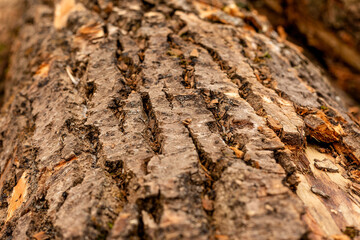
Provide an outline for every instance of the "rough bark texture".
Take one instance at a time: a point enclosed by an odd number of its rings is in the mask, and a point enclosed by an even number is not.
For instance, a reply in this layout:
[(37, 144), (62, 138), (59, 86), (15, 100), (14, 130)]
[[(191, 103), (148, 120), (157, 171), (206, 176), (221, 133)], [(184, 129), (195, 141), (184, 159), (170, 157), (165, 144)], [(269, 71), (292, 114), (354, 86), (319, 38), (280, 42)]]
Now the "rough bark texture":
[(271, 10), (267, 12), (272, 21), (284, 26), (295, 26), (299, 32), (305, 36), (307, 44), (315, 48), (324, 53), (325, 62), (329, 71), (335, 78), (340, 86), (353, 96), (356, 100), (360, 101), (360, 97), (359, 93), (360, 89), (360, 1), (354, 0), (279, 0), (257, 0), (248, 2), (263, 10)]
[(360, 128), (320, 71), (292, 46), (285, 43), (273, 32), (261, 34), (251, 29), (262, 27), (259, 16), (243, 11), (230, 2), (172, 0), (164, 2), (152, 1), (87, 1), (61, 0), (53, 5), (52, 1), (30, 0), (13, 52), (1, 118), (0, 141), (1, 145), (0, 210), (1, 239), (197, 239), (342, 239), (357, 238), (360, 227)]

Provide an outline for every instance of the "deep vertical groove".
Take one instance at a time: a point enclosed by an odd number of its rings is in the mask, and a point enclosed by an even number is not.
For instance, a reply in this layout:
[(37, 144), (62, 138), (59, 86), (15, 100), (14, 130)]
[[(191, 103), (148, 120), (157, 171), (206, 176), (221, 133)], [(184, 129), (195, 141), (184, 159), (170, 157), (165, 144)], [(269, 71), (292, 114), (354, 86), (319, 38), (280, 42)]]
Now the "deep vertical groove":
[(157, 154), (161, 154), (162, 144), (162, 139), (159, 128), (154, 111), (153, 110), (149, 95), (148, 93), (143, 93), (141, 94), (143, 110), (147, 117), (146, 125), (146, 129), (144, 129), (145, 135), (148, 142), (153, 151)]

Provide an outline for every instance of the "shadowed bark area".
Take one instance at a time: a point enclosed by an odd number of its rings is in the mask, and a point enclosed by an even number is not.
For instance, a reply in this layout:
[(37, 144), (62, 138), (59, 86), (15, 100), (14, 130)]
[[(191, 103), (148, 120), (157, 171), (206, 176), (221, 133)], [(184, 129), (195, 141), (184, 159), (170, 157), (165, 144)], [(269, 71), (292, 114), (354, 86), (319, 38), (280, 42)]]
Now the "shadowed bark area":
[(24, 18), (32, 20), (23, 23), (16, 41), (17, 50), (13, 52), (0, 122), (0, 184), (1, 198), (0, 213), (1, 239), (254, 239), (346, 239), (357, 237), (360, 226), (360, 173), (358, 166), (360, 159), (360, 131), (359, 126), (321, 72), (292, 45), (281, 40), (275, 32), (257, 33), (259, 29), (268, 27), (261, 17), (238, 8), (232, 1), (188, 1), (182, 0), (160, 1), (105, 1), (70, 0), (52, 1), (30, 0)]

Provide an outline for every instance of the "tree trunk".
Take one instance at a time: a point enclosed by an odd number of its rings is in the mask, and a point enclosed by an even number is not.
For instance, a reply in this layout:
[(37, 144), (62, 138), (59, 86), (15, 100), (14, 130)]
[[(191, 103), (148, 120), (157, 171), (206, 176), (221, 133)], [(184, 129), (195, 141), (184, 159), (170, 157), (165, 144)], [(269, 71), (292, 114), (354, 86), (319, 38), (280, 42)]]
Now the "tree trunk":
[(307, 44), (315, 48), (324, 53), (324, 60), (329, 71), (337, 81), (338, 85), (352, 95), (356, 100), (360, 101), (360, 97), (359, 93), (360, 89), (360, 1), (348, 0), (338, 0), (340, 1), (328, 0), (258, 0), (247, 2), (252, 3), (258, 8), (265, 10), (273, 21), (280, 25), (296, 27), (299, 32), (305, 36)]
[(23, 24), (15, 41), (6, 85), (5, 103), (2, 107), (0, 136), (1, 200), (0, 213), (1, 239), (222, 239), (357, 239), (360, 227), (360, 126), (347, 111), (346, 107), (321, 72), (292, 45), (282, 41), (274, 32), (256, 33), (263, 24), (260, 17), (236, 7), (228, 1), (194, 1), (176, 0), (161, 2), (146, 0), (117, 1), (61, 0), (53, 5), (52, 1), (29, 0)]

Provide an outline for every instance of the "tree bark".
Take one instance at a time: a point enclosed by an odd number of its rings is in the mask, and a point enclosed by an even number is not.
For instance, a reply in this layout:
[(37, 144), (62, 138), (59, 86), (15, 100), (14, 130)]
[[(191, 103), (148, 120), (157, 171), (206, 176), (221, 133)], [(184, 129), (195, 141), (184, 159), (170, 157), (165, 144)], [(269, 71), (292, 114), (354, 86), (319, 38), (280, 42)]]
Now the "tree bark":
[(0, 33), (1, 31), (0, 38), (0, 105), (3, 105), (4, 85), (4, 81), (7, 70), (9, 63), (9, 58), (11, 46), (16, 34), (16, 30), (18, 27), (20, 17), (23, 9), (21, 8), (23, 7), (22, 0), (6, 1), (8, 0), (0, 0), (0, 7), (1, 11), (0, 20)]
[(257, 33), (264, 26), (260, 17), (238, 8), (229, 1), (138, 1), (104, 1), (72, 0), (50, 1), (30, 0), (24, 17), (25, 21), (14, 44), (5, 93), (5, 103), (2, 107), (0, 136), (1, 200), (0, 213), (1, 239), (300, 239), (357, 239), (360, 227), (360, 128), (340, 98), (319, 70), (292, 45), (285, 42), (273, 32)]
[(360, 95), (358, 94), (360, 89), (360, 2), (351, 0), (342, 0), (338, 1), (330, 0), (302, 0), (298, 1), (288, 0), (258, 0), (254, 1), (248, 1), (259, 8), (265, 10), (269, 14), (271, 19), (281, 25), (290, 28), (297, 28), (298, 32), (304, 36), (308, 45), (318, 50), (324, 54), (324, 61), (329, 71), (336, 80), (339, 86), (353, 96), (357, 101), (360, 101)]

